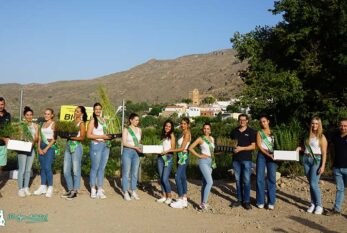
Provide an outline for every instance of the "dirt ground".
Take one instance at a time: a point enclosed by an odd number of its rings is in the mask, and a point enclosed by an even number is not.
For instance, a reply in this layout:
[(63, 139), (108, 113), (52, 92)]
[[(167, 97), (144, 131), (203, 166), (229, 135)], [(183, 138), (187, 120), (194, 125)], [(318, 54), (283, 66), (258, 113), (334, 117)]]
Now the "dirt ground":
[[(212, 209), (204, 213), (197, 211), (197, 206), (200, 202), (200, 180), (190, 180), (188, 190), (190, 204), (187, 209), (173, 209), (163, 204), (155, 203), (159, 193), (159, 184), (154, 181), (143, 185), (138, 192), (141, 200), (125, 202), (120, 194), (120, 181), (105, 180), (105, 187), (107, 199), (101, 200), (94, 200), (89, 197), (89, 187), (87, 178), (81, 182), (82, 187), (79, 197), (71, 201), (65, 200), (59, 196), (65, 191), (61, 183), (63, 177), (59, 175), (54, 175), (54, 195), (51, 199), (43, 196), (32, 196), (24, 198), (17, 197), (17, 180), (7, 180), (0, 185), (3, 196), (0, 200), (0, 210), (3, 210), (6, 223), (4, 227), (0, 227), (0, 232), (81, 232), (214, 232), (331, 232), (347, 232), (347, 225), (346, 204), (344, 204), (343, 215), (332, 217), (309, 214), (305, 212), (309, 205), (309, 189), (305, 177), (287, 178), (282, 177), (278, 182), (277, 199), (275, 210), (258, 209), (254, 206), (248, 211), (242, 208), (233, 208), (229, 207), (231, 201), (235, 201), (235, 181), (215, 181), (209, 200)], [(324, 208), (332, 208), (335, 197), (335, 186), (333, 180), (324, 179), (321, 184)], [(27, 223), (25, 219), (21, 221), (12, 219), (14, 215), (28, 216), (33, 214), (48, 215), (48, 222)], [(40, 183), (40, 176), (35, 176), (30, 189), (34, 191)], [(255, 185), (253, 182), (251, 195), (253, 205), (255, 201)]]

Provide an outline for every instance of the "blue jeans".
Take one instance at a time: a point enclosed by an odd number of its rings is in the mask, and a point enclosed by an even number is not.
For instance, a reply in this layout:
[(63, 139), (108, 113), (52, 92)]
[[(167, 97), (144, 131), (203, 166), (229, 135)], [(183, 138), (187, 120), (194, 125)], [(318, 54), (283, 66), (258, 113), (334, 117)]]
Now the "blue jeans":
[(187, 183), (186, 170), (188, 163), (188, 159), (187, 159), (185, 164), (181, 165), (178, 165), (176, 172), (175, 179), (176, 184), (177, 188), (177, 190), (179, 197), (184, 197), (185, 194), (187, 194)]
[(124, 147), (126, 148), (123, 149), (122, 158), (121, 156), (122, 162), (122, 190), (125, 194), (128, 190), (129, 186), (129, 175), (131, 175), (130, 179), (131, 181), (131, 185), (130, 189), (134, 192), (137, 188), (138, 175), (140, 160), (139, 156), (136, 150), (129, 148)]
[(251, 175), (252, 161), (238, 161), (234, 160), (232, 164), (233, 164), (234, 172), (236, 181), (237, 197), (237, 198), (239, 202), (250, 203), (250, 193), (251, 185), (250, 181)]
[(341, 207), (344, 200), (344, 195), (345, 187), (347, 184), (347, 168), (334, 168), (334, 170), (333, 170), (335, 178), (337, 191), (336, 192), (336, 198), (334, 207), (336, 211), (341, 211)]
[(264, 205), (265, 203), (265, 167), (267, 171), (267, 196), (268, 204), (271, 205), (275, 205), (276, 199), (276, 173), (277, 165), (273, 160), (260, 152), (258, 152), (258, 154), (256, 164), (256, 175), (257, 179), (256, 190), (256, 201), (257, 205)]
[(106, 167), (109, 156), (110, 148), (108, 147), (107, 146), (105, 142), (102, 142), (94, 143), (93, 140), (90, 144), (91, 169), (90, 172), (90, 185), (91, 187), (95, 187), (97, 183), (98, 188), (102, 188), (104, 179), (104, 175), (105, 167)]
[(169, 178), (173, 164), (172, 159), (172, 155), (170, 155), (168, 154), (167, 156), (169, 160), (168, 164), (169, 165), (165, 167), (164, 165), (165, 165), (164, 161), (162, 158), (162, 156), (158, 156), (157, 161), (158, 172), (160, 177), (160, 180), (161, 190), (163, 194), (166, 193), (171, 193), (171, 186), (169, 182)]
[[(54, 161), (54, 158), (55, 152), (53, 148), (49, 148), (47, 151), (47, 153), (43, 155), (39, 155), (40, 169), (41, 181), (41, 185), (45, 185), (48, 184), (48, 186), (53, 186), (53, 178), (52, 165)], [(41, 142), (40, 146), (42, 150), (48, 145), (43, 142)]]
[[(79, 190), (80, 186), (81, 172), (81, 162), (83, 153), (83, 149), (81, 144), (77, 145), (76, 149), (75, 149), (74, 153), (70, 153), (69, 145), (67, 144), (64, 155), (64, 166), (63, 170), (64, 172), (64, 176), (67, 184), (67, 188), (69, 191), (74, 190)], [(73, 170), (73, 178), (72, 180), (71, 170)]]
[(306, 154), (303, 158), (304, 171), (307, 178), (309, 182), (310, 187), (311, 203), (315, 205), (316, 206), (321, 206), (322, 208), (321, 193), (319, 183), (320, 175), (317, 174), (321, 164), (319, 159), (317, 164), (314, 163), (314, 158), (311, 156), (306, 156)]
[(210, 158), (206, 158), (202, 159), (199, 159), (199, 167), (202, 174), (202, 180), (201, 199), (201, 203), (207, 203), (209, 194), (213, 184), (212, 173), (212, 169), (211, 165), (212, 163), (212, 159)]
[[(32, 166), (35, 156), (35, 152), (33, 149), (32, 152), (28, 152), (31, 154), (27, 154), (19, 152), (18, 155), (18, 189), (27, 188), (29, 187), (30, 177), (31, 170)], [(23, 177), (24, 179), (24, 187), (23, 184)]]

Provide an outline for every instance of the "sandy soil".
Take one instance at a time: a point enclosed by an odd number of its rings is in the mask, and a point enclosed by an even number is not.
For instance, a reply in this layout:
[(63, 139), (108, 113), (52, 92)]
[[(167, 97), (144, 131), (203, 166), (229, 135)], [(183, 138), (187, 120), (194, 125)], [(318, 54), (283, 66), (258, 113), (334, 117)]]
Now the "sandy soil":
[[(278, 183), (277, 200), (276, 209), (272, 211), (254, 207), (249, 211), (242, 208), (233, 208), (229, 207), (230, 202), (235, 200), (235, 183), (231, 181), (215, 181), (209, 201), (212, 209), (203, 213), (196, 210), (200, 200), (200, 181), (189, 181), (189, 187), (190, 203), (189, 208), (183, 210), (170, 208), (164, 204), (155, 203), (155, 200), (159, 193), (159, 186), (157, 182), (145, 183), (138, 192), (142, 200), (126, 202), (122, 199), (119, 189), (120, 181), (105, 180), (105, 189), (108, 198), (103, 200), (94, 200), (89, 197), (87, 181), (83, 179), (81, 192), (77, 199), (68, 201), (59, 196), (65, 191), (61, 183), (62, 176), (54, 175), (54, 195), (51, 199), (43, 196), (32, 196), (24, 198), (17, 197), (17, 180), (9, 180), (1, 184), (3, 197), (0, 201), (0, 210), (4, 211), (6, 226), (0, 228), (0, 232), (117, 232), (331, 232), (347, 232), (347, 217), (346, 212), (341, 216), (329, 217), (323, 215), (319, 216), (311, 214), (305, 212), (309, 204), (309, 194), (308, 185), (305, 178), (301, 177), (293, 178), (281, 178)], [(335, 196), (335, 186), (332, 180), (324, 180), (321, 185), (325, 208), (332, 208)], [(33, 214), (48, 214), (48, 222), (30, 223), (8, 219), (9, 214), (21, 214), (25, 216)], [(37, 175), (32, 182), (31, 191), (37, 188), (41, 179)], [(251, 196), (254, 204), (255, 192), (255, 186), (253, 182)], [(346, 210), (346, 203), (343, 208)]]

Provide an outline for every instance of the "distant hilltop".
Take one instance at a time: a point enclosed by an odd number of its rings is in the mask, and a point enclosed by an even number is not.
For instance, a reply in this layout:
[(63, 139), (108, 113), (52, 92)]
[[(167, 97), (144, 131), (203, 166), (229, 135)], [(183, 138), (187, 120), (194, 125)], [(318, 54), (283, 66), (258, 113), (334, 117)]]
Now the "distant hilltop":
[(247, 68), (247, 64), (239, 62), (235, 56), (236, 52), (231, 49), (212, 52), (207, 54), (199, 54), (180, 57), (172, 60), (158, 60), (152, 59), (145, 63), (128, 70), (89, 80), (81, 80), (61, 81), (44, 84), (29, 84), (25, 85), (15, 84), (0, 84), (0, 95), (6, 98), (7, 104), (7, 109), (14, 115), (18, 115), (19, 109), (20, 90), (24, 89), (24, 104), (32, 107), (36, 114), (40, 114), (46, 107), (50, 107), (57, 111), (59, 111), (61, 105), (79, 105), (92, 106), (94, 102), (98, 101), (97, 87), (100, 85), (105, 85), (109, 97), (115, 105), (119, 105), (123, 99), (134, 102), (163, 103), (173, 103), (189, 97), (188, 93), (194, 89), (197, 88), (202, 96), (211, 95), (219, 99), (224, 99), (233, 98), (243, 88), (243, 83), (237, 71)]

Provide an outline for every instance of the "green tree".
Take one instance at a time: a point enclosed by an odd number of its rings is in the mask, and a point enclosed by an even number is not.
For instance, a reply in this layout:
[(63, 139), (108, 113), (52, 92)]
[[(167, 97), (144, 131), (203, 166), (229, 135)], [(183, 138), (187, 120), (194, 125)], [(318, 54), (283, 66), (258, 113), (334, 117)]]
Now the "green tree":
[(262, 112), (272, 113), (280, 121), (287, 121), (294, 116), (305, 120), (313, 114), (319, 114), (327, 118), (327, 108), (331, 113), (340, 108), (346, 108), (347, 102), (347, 83), (346, 79), (347, 69), (347, 0), (342, 0), (283, 0), (275, 2), (272, 14), (282, 14), (283, 20), (273, 27), (258, 27), (246, 34), (235, 33), (231, 41), (241, 60), (248, 60), (249, 68), (242, 72), (242, 77), (245, 82), (246, 87), (240, 96), (242, 104), (251, 108), (251, 112), (256, 115)]
[(211, 96), (208, 96), (206, 97), (202, 100), (203, 105), (204, 104), (212, 104), (216, 102), (216, 99), (215, 98)]
[(188, 98), (184, 98), (180, 101), (183, 103), (190, 104), (192, 103), (192, 100)]

